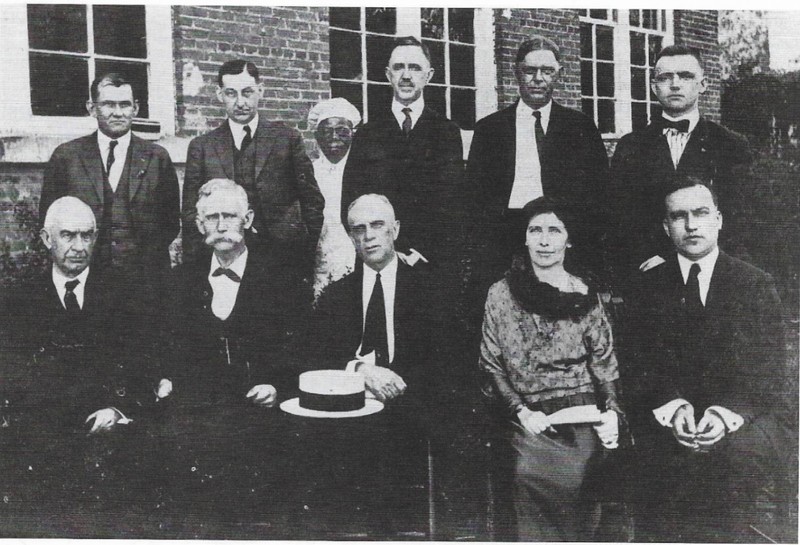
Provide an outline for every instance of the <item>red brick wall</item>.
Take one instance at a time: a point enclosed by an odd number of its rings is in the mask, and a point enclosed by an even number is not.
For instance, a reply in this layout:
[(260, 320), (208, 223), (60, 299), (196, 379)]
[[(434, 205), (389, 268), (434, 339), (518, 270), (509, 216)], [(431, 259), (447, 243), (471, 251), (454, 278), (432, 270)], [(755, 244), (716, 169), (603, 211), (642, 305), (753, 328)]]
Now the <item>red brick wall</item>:
[(674, 10), (674, 21), (675, 43), (690, 46), (700, 50), (704, 61), (704, 68), (709, 87), (701, 100), (700, 108), (702, 113), (716, 121), (720, 120), (720, 95), (721, 91), (720, 82), (721, 74), (720, 61), (720, 51), (718, 43), (718, 12), (710, 10), (700, 11)]
[[(195, 136), (217, 126), (224, 118), (224, 112), (214, 96), (217, 72), (221, 64), (229, 59), (240, 58), (254, 62), (258, 68), (265, 87), (265, 95), (261, 105), (263, 112), (272, 119), (281, 120), (302, 129), (308, 110), (317, 102), (330, 96), (329, 75), (328, 10), (324, 7), (278, 7), (240, 6), (208, 7), (182, 5), (173, 7), (173, 36), (177, 110), (177, 128), (179, 136)], [(184, 92), (183, 70), (187, 63), (198, 65), (204, 85), (194, 97)]]

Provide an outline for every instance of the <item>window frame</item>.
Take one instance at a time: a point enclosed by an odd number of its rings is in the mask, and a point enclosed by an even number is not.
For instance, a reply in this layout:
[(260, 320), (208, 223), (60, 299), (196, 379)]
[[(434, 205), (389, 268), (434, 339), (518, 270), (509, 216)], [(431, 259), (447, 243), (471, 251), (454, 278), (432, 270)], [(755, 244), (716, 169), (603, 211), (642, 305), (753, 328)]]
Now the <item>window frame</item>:
[[(27, 4), (11, 4), (0, 10), (0, 62), (9, 69), (0, 84), (0, 136), (80, 136), (96, 130), (96, 122), (91, 116), (42, 116), (33, 114), (30, 96), (30, 70), (29, 53), (41, 50), (29, 48)], [(143, 136), (153, 138), (175, 134), (175, 88), (173, 80), (173, 47), (171, 6), (146, 4), (145, 9), (145, 20), (147, 57), (141, 61), (148, 66), (149, 121), (160, 123), (160, 133), (149, 133)], [(90, 41), (88, 46), (90, 79), (94, 77), (94, 59), (117, 58), (104, 55), (98, 56), (94, 54), (94, 44)], [(92, 39), (92, 4), (86, 4), (88, 37)], [(85, 93), (88, 100), (90, 80), (85, 85)]]

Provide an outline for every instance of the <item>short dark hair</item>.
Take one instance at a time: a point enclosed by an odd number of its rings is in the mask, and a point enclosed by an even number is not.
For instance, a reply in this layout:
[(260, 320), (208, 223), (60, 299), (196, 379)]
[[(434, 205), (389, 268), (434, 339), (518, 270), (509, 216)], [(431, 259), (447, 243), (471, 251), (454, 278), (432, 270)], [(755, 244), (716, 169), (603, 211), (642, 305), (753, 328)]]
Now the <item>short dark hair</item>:
[(575, 224), (573, 220), (573, 215), (566, 203), (558, 199), (547, 196), (543, 196), (528, 202), (522, 209), (522, 216), (524, 219), (525, 230), (532, 218), (539, 215), (551, 213), (557, 216), (564, 225), (570, 239), (575, 234), (572, 229)]
[(553, 52), (554, 55), (557, 62), (561, 62), (560, 50), (556, 43), (551, 40), (550, 39), (540, 35), (536, 35), (521, 44), (516, 55), (516, 62), (517, 64), (521, 63), (530, 52), (540, 50), (547, 50)]
[(392, 54), (397, 47), (408, 46), (419, 47), (430, 64), (432, 64), (430, 51), (426, 44), (415, 37), (411, 36), (406, 36), (402, 37), (399, 37), (394, 40), (393, 45), (386, 63), (388, 64)]
[(259, 80), (259, 74), (256, 65), (252, 62), (239, 59), (227, 61), (220, 67), (218, 74), (218, 84), (221, 88), (223, 85), (223, 75), (236, 75), (240, 74), (246, 70), (249, 75), (253, 77), (257, 83)]
[(108, 72), (110, 73), (105, 73), (95, 78), (90, 87), (90, 95), (93, 102), (97, 101), (99, 94), (99, 88), (101, 84), (110, 85), (117, 87), (121, 87), (127, 85), (131, 86), (132, 93), (136, 99), (134, 88), (131, 82), (122, 74), (114, 72)]
[(666, 201), (669, 196), (682, 189), (690, 188), (696, 186), (701, 186), (707, 188), (711, 194), (714, 205), (719, 209), (719, 198), (714, 186), (713, 180), (703, 178), (693, 175), (676, 174), (669, 182), (663, 185), (661, 193), (661, 206), (662, 216), (666, 218)]
[(700, 53), (698, 49), (684, 45), (670, 45), (663, 48), (658, 54), (656, 58), (656, 63), (663, 57), (681, 56), (688, 55), (694, 57), (697, 61), (703, 71), (703, 61)]

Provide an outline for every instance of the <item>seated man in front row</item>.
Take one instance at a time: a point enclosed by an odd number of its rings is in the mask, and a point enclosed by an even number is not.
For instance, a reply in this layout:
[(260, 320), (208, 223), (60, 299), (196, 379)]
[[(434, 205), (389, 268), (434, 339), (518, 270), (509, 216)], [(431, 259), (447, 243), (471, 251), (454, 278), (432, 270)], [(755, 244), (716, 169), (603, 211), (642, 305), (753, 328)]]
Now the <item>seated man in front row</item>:
[(434, 412), (430, 408), (432, 386), (436, 383), (436, 359), (433, 354), (433, 315), (428, 273), (417, 270), (399, 260), (394, 245), (400, 229), (390, 202), (383, 195), (367, 194), (358, 198), (349, 206), (347, 215), (349, 235), (355, 247), (357, 259), (354, 271), (326, 288), (318, 300), (309, 334), (314, 339), (308, 362), (319, 368), (345, 368), (364, 375), (367, 391), (387, 405), (376, 421), (379, 450), (367, 472), (375, 478), (369, 486), (377, 493), (374, 506), (378, 515), (390, 513), (379, 503), (394, 501), (385, 492), (403, 493), (398, 486), (409, 472), (415, 472), (424, 461), (426, 430)]
[(637, 539), (664, 541), (761, 541), (760, 533), (778, 537), (756, 508), (765, 491), (793, 481), (784, 458), (797, 450), (788, 425), (786, 401), (793, 391), (786, 370), (781, 303), (770, 275), (723, 252), (716, 245), (723, 222), (714, 191), (697, 179), (683, 176), (665, 190), (663, 228), (673, 243), (674, 253), (667, 261), (644, 273), (635, 304), (628, 375), (630, 418), (638, 451), (635, 482), (639, 493), (636, 503), (640, 516), (637, 525)]
[[(95, 217), (90, 207), (76, 197), (66, 196), (55, 200), (47, 210), (40, 235), (53, 263), (41, 277), (12, 288), (5, 294), (0, 319), (0, 356), (4, 362), (0, 371), (0, 399), (6, 400), (5, 423), (2, 427), (4, 475), (20, 477), (10, 491), (2, 491), (12, 505), (28, 496), (29, 505), (54, 519), (82, 508), (105, 509), (117, 504), (108, 499), (119, 500), (131, 509), (131, 502), (148, 499), (141, 495), (128, 495), (126, 491), (147, 489), (130, 480), (141, 476), (147, 449), (135, 450), (143, 444), (139, 433), (148, 420), (147, 407), (155, 403), (153, 374), (149, 370), (145, 318), (136, 308), (140, 302), (134, 287), (109, 289), (110, 281), (91, 265), (98, 234)], [(117, 474), (124, 483), (110, 477)], [(28, 518), (38, 518), (28, 511)]]
[(292, 269), (290, 254), (275, 242), (249, 247), (245, 233), (255, 218), (244, 189), (230, 179), (212, 179), (198, 190), (196, 225), (205, 242), (213, 251), (209, 261), (188, 263), (176, 269), (170, 305), (173, 367), (169, 375), (173, 388), (170, 402), (175, 406), (167, 433), (175, 435), (177, 457), (173, 462), (173, 489), (178, 509), (188, 509), (206, 505), (210, 511), (200, 514), (256, 520), (254, 513), (263, 514), (271, 506), (262, 504), (264, 488), (286, 470), (269, 458), (283, 447), (275, 435), (278, 419), (276, 404), (297, 382), (297, 373), (290, 356), (293, 337), (311, 300), (302, 288), (301, 275)]

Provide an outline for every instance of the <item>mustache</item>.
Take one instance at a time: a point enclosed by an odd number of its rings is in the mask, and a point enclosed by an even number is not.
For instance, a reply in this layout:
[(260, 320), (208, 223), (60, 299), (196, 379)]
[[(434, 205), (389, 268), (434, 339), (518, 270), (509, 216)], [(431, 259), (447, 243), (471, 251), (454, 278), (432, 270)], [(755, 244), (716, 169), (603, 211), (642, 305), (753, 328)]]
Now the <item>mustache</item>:
[(206, 243), (210, 245), (215, 244), (219, 242), (227, 242), (233, 244), (243, 241), (244, 235), (236, 234), (226, 234), (222, 235), (210, 234), (206, 238)]

